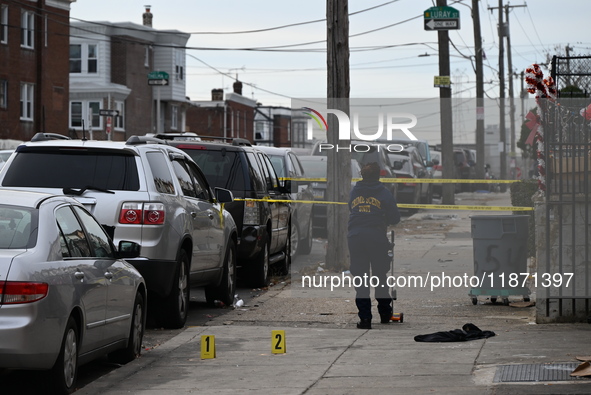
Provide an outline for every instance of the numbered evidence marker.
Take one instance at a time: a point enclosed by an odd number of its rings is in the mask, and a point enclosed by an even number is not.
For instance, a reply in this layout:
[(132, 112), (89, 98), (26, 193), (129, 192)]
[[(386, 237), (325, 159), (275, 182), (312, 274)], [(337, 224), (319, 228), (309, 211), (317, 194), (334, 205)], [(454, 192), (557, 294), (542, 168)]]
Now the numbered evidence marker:
[(216, 358), (215, 341), (215, 336), (211, 335), (202, 335), (201, 338), (201, 359), (209, 359)]
[(281, 354), (286, 353), (286, 349), (285, 332), (284, 330), (272, 330), (272, 353), (275, 354)]

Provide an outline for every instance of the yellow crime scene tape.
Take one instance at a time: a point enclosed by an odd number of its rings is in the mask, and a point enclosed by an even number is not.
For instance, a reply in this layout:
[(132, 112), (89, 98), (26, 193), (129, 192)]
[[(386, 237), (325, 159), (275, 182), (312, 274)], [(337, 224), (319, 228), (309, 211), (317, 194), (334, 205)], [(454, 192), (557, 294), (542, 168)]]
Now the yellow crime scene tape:
[[(400, 208), (427, 209), (458, 210), (477, 211), (533, 211), (534, 207), (484, 206), (458, 205), (434, 205), (400, 204), (396, 204)], [(485, 183), (492, 183), (496, 184), (503, 183), (507, 184), (521, 182), (521, 180), (496, 180), (452, 179), (420, 179), (398, 178), (381, 178), (380, 181), (384, 183), (464, 183), (478, 184)], [(258, 201), (281, 202), (309, 204), (313, 204), (346, 205), (346, 202), (298, 200), (286, 200), (265, 198), (261, 199), (241, 199), (237, 198), (236, 201)], [(326, 182), (327, 178), (297, 178), (296, 181), (321, 182)], [(282, 181), (295, 179), (289, 178), (278, 178)], [(360, 178), (353, 178), (352, 181), (360, 181)]]

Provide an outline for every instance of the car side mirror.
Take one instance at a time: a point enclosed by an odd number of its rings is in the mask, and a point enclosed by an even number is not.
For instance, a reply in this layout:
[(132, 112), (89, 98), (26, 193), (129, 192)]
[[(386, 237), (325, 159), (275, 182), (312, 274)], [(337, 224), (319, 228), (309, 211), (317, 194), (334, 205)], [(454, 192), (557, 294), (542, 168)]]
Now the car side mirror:
[(436, 164), (435, 161), (427, 161), (426, 166), (427, 167), (432, 167)]
[(282, 186), (280, 185), (274, 189), (280, 193), (285, 194), (290, 194), (292, 193), (290, 188), (288, 188), (284, 185)]
[(233, 201), (234, 199), (232, 192), (228, 190), (223, 188), (215, 187), (214, 190), (215, 195), (218, 203), (229, 203)]
[(118, 249), (117, 253), (118, 257), (123, 259), (130, 258), (136, 258), (140, 256), (141, 249), (141, 245), (135, 242), (122, 240), (118, 245)]
[(290, 179), (286, 179), (281, 182), (284, 188), (289, 191), (291, 192), (292, 188), (297, 188), (297, 182)]

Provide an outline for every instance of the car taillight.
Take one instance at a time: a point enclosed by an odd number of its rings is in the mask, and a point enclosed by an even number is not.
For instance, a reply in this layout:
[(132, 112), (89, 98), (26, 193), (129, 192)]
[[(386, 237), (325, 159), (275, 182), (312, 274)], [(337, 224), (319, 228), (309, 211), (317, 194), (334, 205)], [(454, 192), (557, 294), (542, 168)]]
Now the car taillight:
[(160, 203), (144, 203), (144, 224), (153, 225), (159, 225), (164, 223), (165, 216), (164, 205)]
[(246, 200), (244, 207), (243, 225), (252, 224), (259, 224), (259, 206), (256, 201), (250, 200)]
[(380, 175), (381, 177), (385, 177), (389, 175), (387, 171), (385, 169), (381, 169), (380, 171)]
[(157, 225), (163, 224), (165, 220), (164, 204), (160, 203), (127, 202), (123, 203), (119, 217), (119, 223), (124, 224), (134, 224)]
[(0, 281), (0, 298), (1, 304), (21, 304), (35, 302), (47, 296), (49, 287), (47, 283), (29, 282)]

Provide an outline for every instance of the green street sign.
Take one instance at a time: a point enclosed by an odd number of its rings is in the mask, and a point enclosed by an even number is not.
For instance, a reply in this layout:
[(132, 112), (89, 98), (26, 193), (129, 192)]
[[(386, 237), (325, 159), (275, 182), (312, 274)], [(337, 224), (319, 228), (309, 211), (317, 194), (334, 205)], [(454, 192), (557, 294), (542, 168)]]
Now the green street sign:
[(148, 80), (168, 80), (169, 78), (169, 74), (165, 72), (161, 71), (153, 71), (148, 74)]
[(460, 27), (459, 11), (452, 7), (445, 6), (443, 7), (432, 7), (424, 11), (424, 30), (448, 30), (459, 29)]

